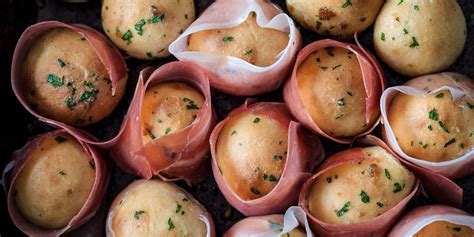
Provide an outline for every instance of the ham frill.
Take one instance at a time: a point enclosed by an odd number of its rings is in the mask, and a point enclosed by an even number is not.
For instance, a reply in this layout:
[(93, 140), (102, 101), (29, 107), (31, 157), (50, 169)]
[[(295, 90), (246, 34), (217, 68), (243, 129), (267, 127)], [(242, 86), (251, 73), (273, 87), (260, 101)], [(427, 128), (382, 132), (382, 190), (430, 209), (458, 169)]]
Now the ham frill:
[(33, 236), (59, 236), (74, 229), (78, 229), (95, 215), (102, 203), (109, 178), (109, 168), (102, 156), (93, 146), (85, 143), (63, 130), (57, 130), (36, 136), (22, 148), (14, 153), (12, 160), (6, 167), (4, 173), (4, 185), (7, 195), (8, 211), (15, 225), (26, 234)]
[(278, 237), (282, 236), (295, 237), (313, 237), (313, 234), (310, 228), (305, 212), (299, 207), (293, 206), (286, 211), (284, 215), (278, 214), (262, 216), (249, 217), (239, 221), (223, 234), (224, 237), (262, 236), (269, 237)]
[(472, 137), (474, 133), (474, 85), (470, 79), (463, 75), (455, 73), (441, 73), (414, 78), (403, 85), (388, 88), (383, 94), (381, 100), (382, 121), (383, 125), (382, 134), (388, 145), (401, 157), (413, 163), (431, 170), (452, 179), (464, 177), (474, 173), (474, 142)]
[(233, 95), (246, 96), (259, 94), (275, 90), (282, 84), (291, 68), (297, 52), (301, 46), (301, 36), (290, 17), (274, 4), (267, 0), (218, 0), (208, 7), (204, 13), (175, 41), (169, 47), (170, 53), (180, 60), (193, 62), (200, 65), (209, 73), (212, 87)]
[(28, 111), (41, 120), (55, 126), (64, 128), (69, 126), (80, 127), (95, 123), (110, 115), (124, 94), (127, 78), (126, 65), (119, 51), (109, 42), (107, 38), (92, 28), (82, 25), (71, 25), (56, 21), (46, 21), (31, 26), (24, 31), (17, 44), (14, 53), (11, 71), (11, 77), (13, 90), (17, 98)]
[(112, 157), (121, 169), (147, 179), (157, 176), (167, 181), (181, 179), (190, 184), (199, 182), (205, 178), (209, 168), (208, 157), (209, 147), (208, 143), (211, 132), (216, 120), (210, 97), (210, 89), (207, 74), (195, 65), (187, 62), (172, 62), (162, 66), (155, 71), (151, 68), (146, 68), (141, 72), (132, 102), (129, 108), (127, 115), (122, 124), (121, 130), (110, 151)]
[(339, 143), (348, 143), (355, 137), (370, 133), (377, 125), (380, 117), (379, 100), (385, 85), (384, 75), (379, 65), (373, 56), (360, 45), (354, 45), (327, 39), (314, 42), (300, 51), (290, 79), (286, 83), (284, 89), (284, 99), (293, 115), (299, 121), (312, 131)]
[(171, 182), (166, 182), (154, 179), (151, 180), (138, 180), (131, 183), (116, 197), (111, 206), (108, 215), (106, 225), (106, 236), (111, 237), (146, 236), (166, 236), (215, 237), (215, 227), (211, 216), (200, 203), (196, 200), (187, 192)]
[(300, 124), (294, 121), (285, 104), (265, 102), (256, 103), (248, 99), (242, 106), (234, 110), (214, 128), (210, 140), (212, 159), (212, 168), (215, 179), (219, 188), (228, 202), (235, 208), (247, 216), (275, 214), (283, 212), (289, 207), (297, 202), (298, 193), (294, 191), (299, 189), (304, 181), (311, 176), (312, 169), (324, 158), (324, 150), (318, 138), (310, 133)]
[[(423, 168), (412, 164), (400, 158), (381, 140), (373, 136), (357, 139), (362, 146), (353, 148), (337, 153), (326, 160), (318, 169), (315, 175), (306, 181), (300, 193), (299, 204), (306, 212), (313, 231), (322, 236), (385, 236), (397, 219), (402, 213), (408, 203), (421, 188), (422, 183), (424, 189), (435, 201), (449, 205), (460, 206), (462, 201), (462, 189), (445, 177)], [(443, 193), (450, 193), (449, 198)]]
[(429, 205), (416, 208), (404, 215), (392, 229), (388, 236), (389, 237), (407, 236), (412, 237), (448, 236), (452, 236), (465, 237), (474, 236), (474, 216), (471, 215), (461, 210), (449, 206), (439, 205)]

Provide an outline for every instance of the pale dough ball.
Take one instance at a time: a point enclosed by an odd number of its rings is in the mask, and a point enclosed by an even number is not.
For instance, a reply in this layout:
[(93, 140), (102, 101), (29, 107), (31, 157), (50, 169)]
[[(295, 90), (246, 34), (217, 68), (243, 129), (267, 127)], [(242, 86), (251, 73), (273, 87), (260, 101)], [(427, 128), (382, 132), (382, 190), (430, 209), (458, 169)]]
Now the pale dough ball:
[(289, 38), (288, 33), (283, 32), (273, 29), (260, 27), (256, 21), (256, 15), (253, 11), (244, 22), (234, 27), (226, 29), (218, 29), (199, 31), (190, 35), (188, 41), (188, 50), (193, 51), (198, 51), (210, 54), (217, 55), (231, 56), (242, 59), (257, 66), (264, 67), (269, 66), (276, 62), (280, 53), (287, 46)]
[(115, 96), (112, 96), (111, 83), (108, 72), (94, 50), (89, 44), (87, 40), (78, 33), (66, 28), (56, 28), (46, 32), (33, 43), (23, 64), (22, 75), (23, 93), (28, 103), (36, 111), (43, 116), (75, 126), (83, 126), (98, 122), (109, 115), (118, 104), (124, 93), (127, 80), (119, 80)]
[(371, 118), (369, 123), (366, 123), (366, 93), (359, 62), (355, 54), (348, 50), (341, 48), (331, 48), (333, 47), (319, 50), (309, 55), (298, 68), (296, 76), (297, 80), (298, 92), (306, 109), (313, 120), (325, 133), (335, 137), (351, 137), (359, 134), (371, 127), (377, 118), (376, 114)]
[(131, 184), (117, 196), (108, 215), (107, 226), (107, 236), (121, 237), (138, 236), (187, 236), (191, 237), (206, 236), (207, 230), (206, 225), (199, 217), (206, 215), (206, 210), (195, 200), (171, 182), (167, 182), (151, 179), (153, 180), (142, 180), (136, 181)]
[(388, 0), (382, 9), (375, 23), (373, 39), (376, 50), (381, 59), (397, 72), (411, 76), (416, 76), (441, 71), (449, 67), (458, 57), (461, 53), (465, 44), (467, 33), (465, 19), (462, 10), (456, 0), (445, 0), (441, 1), (423, 0)]
[(153, 85), (146, 90), (141, 110), (142, 137), (145, 144), (161, 136), (168, 135), (179, 131), (188, 126), (194, 121), (202, 106), (205, 100), (201, 93), (194, 88), (184, 83), (174, 82), (166, 82)]
[(452, 223), (445, 221), (436, 221), (427, 225), (414, 235), (414, 237), (429, 237), (433, 236), (446, 237), (470, 237), (474, 236), (474, 230), (468, 226), (460, 225)]
[(286, 0), (288, 10), (293, 19), (294, 19), (304, 27), (309, 30), (317, 32), (317, 33), (339, 37), (345, 37), (352, 36), (356, 32), (360, 32), (372, 25), (384, 1), (382, 0), (340, 0), (336, 1), (318, 0)]
[(471, 132), (474, 131), (474, 110), (468, 106), (467, 102), (464, 97), (456, 101), (452, 101), (452, 94), (447, 90), (429, 95), (412, 96), (401, 93), (397, 93), (393, 99), (387, 112), (388, 120), (399, 145), (404, 153), (412, 157), (423, 160), (434, 162), (441, 162), (455, 159), (470, 151), (474, 146), (474, 141), (471, 137)]
[(414, 175), (403, 166), (400, 163), (396, 158), (381, 147), (376, 146), (363, 149), (371, 157), (358, 163), (348, 163), (337, 166), (329, 170), (317, 177), (312, 185), (308, 196), (309, 210), (311, 215), (326, 223), (335, 224), (351, 224), (363, 222), (378, 216), (386, 212), (396, 205), (403, 199), (412, 192), (415, 181)]
[(228, 120), (219, 134), (216, 147), (216, 158), (219, 169), (228, 187), (238, 196), (244, 200), (250, 200), (259, 198), (269, 193), (278, 183), (284, 168), (287, 158), (288, 127), (284, 126), (277, 121), (267, 116), (255, 114), (250, 111), (246, 111)]
[(73, 217), (78, 213), (85, 203), (92, 189), (95, 179), (95, 166), (93, 161), (80, 144), (72, 136), (65, 134), (52, 136), (47, 138), (36, 147), (31, 153), (24, 167), (20, 172), (13, 184), (14, 199), (17, 207), (24, 217), (34, 224), (41, 228), (50, 229), (58, 229), (66, 226)]
[(102, 4), (102, 25), (105, 32), (108, 36), (118, 47), (126, 52), (130, 56), (141, 59), (152, 59), (165, 57), (169, 55), (168, 46), (195, 20), (195, 8), (193, 0), (111, 0), (104, 0)]

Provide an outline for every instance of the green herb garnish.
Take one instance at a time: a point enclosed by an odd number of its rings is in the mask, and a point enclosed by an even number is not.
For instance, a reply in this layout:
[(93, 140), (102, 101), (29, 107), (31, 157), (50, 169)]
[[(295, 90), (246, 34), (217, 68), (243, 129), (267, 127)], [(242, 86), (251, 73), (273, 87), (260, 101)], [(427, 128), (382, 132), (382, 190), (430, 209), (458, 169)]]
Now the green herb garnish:
[(338, 216), (336, 217), (341, 217), (343, 215), (347, 212), (349, 211), (350, 203), (349, 201), (345, 203), (343, 207), (339, 210), (338, 210), (336, 214)]
[(55, 87), (59, 87), (64, 85), (63, 80), (63, 79), (53, 74), (49, 74), (47, 79), (47, 83), (48, 82), (54, 86)]
[(369, 197), (365, 191), (361, 190), (360, 197), (361, 197), (361, 201), (364, 203), (368, 203), (370, 202), (370, 198)]

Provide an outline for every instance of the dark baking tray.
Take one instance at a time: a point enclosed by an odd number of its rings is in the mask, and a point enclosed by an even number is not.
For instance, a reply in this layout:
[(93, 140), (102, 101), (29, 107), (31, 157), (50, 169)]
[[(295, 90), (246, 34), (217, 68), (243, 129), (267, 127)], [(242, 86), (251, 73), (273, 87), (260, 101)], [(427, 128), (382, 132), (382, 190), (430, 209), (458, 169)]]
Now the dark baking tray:
[[(13, 51), (19, 37), (26, 27), (37, 22), (48, 20), (57, 20), (72, 23), (79, 23), (88, 25), (102, 32), (100, 16), (100, 1), (94, 0), (87, 3), (65, 3), (58, 0), (0, 0), (0, 8), (3, 12), (0, 22), (0, 58), (1, 62), (0, 99), (3, 113), (0, 117), (2, 127), (0, 131), (0, 168), (3, 169), (9, 160), (13, 151), (22, 147), (30, 137), (53, 129), (39, 122), (24, 109), (13, 95), (10, 83), (10, 68)], [(140, 70), (147, 66), (159, 67), (165, 63), (176, 60), (171, 56), (163, 60), (147, 61), (142, 61), (127, 57), (126, 62), (129, 69), (129, 78), (126, 92), (124, 98), (110, 117), (95, 125), (91, 126), (86, 130), (99, 137), (105, 139), (113, 137), (118, 129), (130, 103)], [(211, 174), (204, 183), (191, 187), (186, 186), (183, 182), (177, 182), (180, 186), (184, 187), (198, 199), (213, 216), (219, 235), (235, 221), (244, 217), (230, 206), (223, 197), (216, 185)], [(458, 0), (468, 21), (468, 36), (466, 46), (463, 53), (455, 63), (448, 70), (462, 73), (474, 79), (474, 14), (474, 3), (469, 0)], [(212, 89), (212, 98), (219, 120), (223, 118), (234, 108), (242, 104), (245, 98), (232, 96)], [(125, 186), (137, 177), (124, 173), (114, 166), (111, 176), (111, 181), (106, 199), (107, 209), (114, 198)], [(20, 236), (24, 235), (14, 226), (7, 211), (5, 195), (0, 194), (0, 236)], [(474, 215), (474, 176), (454, 181), (464, 189), (464, 199), (462, 209)], [(382, 63), (389, 86), (399, 85), (410, 79), (395, 72)], [(335, 143), (327, 139), (321, 138), (322, 142), (328, 155), (348, 148), (348, 146)], [(274, 92), (262, 95), (256, 97), (258, 101), (283, 101), (281, 88)], [(361, 35), (362, 43), (374, 53), (372, 42), (372, 29), (370, 28)], [(305, 45), (322, 38), (314, 33), (301, 29)], [(419, 196), (410, 203), (409, 208), (432, 203), (434, 202), (428, 198)], [(195, 0), (197, 14), (203, 12), (213, 1), (209, 0)], [(277, 4), (287, 12), (284, 0), (275, 0)], [(378, 128), (373, 134), (381, 135)]]

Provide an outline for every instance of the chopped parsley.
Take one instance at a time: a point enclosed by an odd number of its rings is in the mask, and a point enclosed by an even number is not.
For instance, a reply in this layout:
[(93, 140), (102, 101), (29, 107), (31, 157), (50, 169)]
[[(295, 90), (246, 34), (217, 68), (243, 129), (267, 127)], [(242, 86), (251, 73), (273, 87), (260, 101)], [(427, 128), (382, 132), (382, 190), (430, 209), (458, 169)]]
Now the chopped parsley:
[(383, 207), (384, 204), (380, 202), (375, 203), (380, 207)]
[(322, 22), (320, 21), (316, 21), (316, 30), (319, 30), (321, 28), (322, 24)]
[(266, 174), (263, 174), (263, 179), (266, 180), (270, 181), (271, 182), (275, 182), (279, 180), (276, 178), (277, 177), (271, 174), (270, 175)]
[(394, 183), (393, 187), (394, 185), (393, 193), (397, 193), (401, 191), (402, 190), (402, 186), (398, 183)]
[(436, 121), (440, 120), (439, 119), (439, 116), (435, 108), (434, 108), (430, 110), (429, 113), (429, 119)]
[(339, 64), (337, 65), (333, 67), (332, 66), (332, 70), (334, 70), (342, 66), (340, 65), (342, 64)]
[(94, 90), (96, 89), (88, 91), (83, 92), (80, 98), (79, 99), (80, 102), (87, 103), (92, 103), (94, 101), (95, 97), (94, 97), (98, 92), (98, 90)]
[(61, 136), (57, 136), (56, 135), (55, 140), (58, 144), (60, 144), (67, 141), (68, 139), (65, 138)]
[(351, 0), (346, 0), (344, 4), (343, 3), (342, 8), (347, 8), (347, 7), (352, 5)]
[(416, 38), (417, 37), (412, 37), (412, 42), (409, 47), (413, 48), (417, 46), (419, 46), (419, 44)]
[(47, 79), (47, 83), (48, 82), (54, 86), (55, 87), (59, 87), (64, 85), (63, 79), (53, 74), (49, 74)]
[(450, 133), (446, 126), (445, 125), (442, 121), (438, 121), (439, 126), (447, 133)]
[(365, 191), (361, 190), (360, 197), (361, 197), (361, 201), (364, 203), (368, 203), (370, 202), (370, 198)]
[(448, 141), (448, 142), (444, 144), (444, 148), (445, 148), (450, 145), (456, 142), (456, 140), (457, 139), (453, 138), (452, 139)]
[(351, 91), (347, 91), (347, 94), (352, 97), (353, 95)]
[(407, 29), (405, 27), (403, 30), (404, 34), (408, 34), (409, 33)]
[(383, 31), (381, 34), (381, 40), (384, 41), (385, 41), (386, 37), (385, 39), (385, 34)]
[(123, 34), (121, 38), (122, 40), (127, 42), (127, 46), (128, 45), (132, 43), (131, 39), (133, 36), (133, 34), (131, 30), (129, 29), (128, 29), (125, 34)]
[(341, 217), (343, 215), (347, 212), (349, 211), (350, 203), (350, 201), (349, 201), (345, 203), (341, 209), (337, 211), (336, 215), (338, 216), (336, 217)]
[(57, 60), (59, 65), (60, 65), (61, 69), (62, 68), (66, 66), (66, 64), (63, 60), (58, 58)]
[(397, 4), (400, 5), (405, 1), (403, 0), (399, 0), (401, 1)]
[(251, 50), (247, 50), (245, 54), (246, 55), (248, 56), (253, 54), (253, 49), (249, 49)]
[(445, 93), (440, 93), (436, 95), (435, 98), (443, 98), (444, 94)]
[(274, 157), (275, 160), (282, 160), (283, 156), (278, 154), (275, 154)]
[(459, 232), (461, 229), (461, 227), (453, 227), (452, 229), (457, 232)]
[(167, 127), (165, 131), (165, 135), (169, 134), (171, 132), (171, 128), (169, 127)]
[(171, 218), (172, 217), (170, 217), (167, 222), (168, 224), (168, 229), (169, 231), (175, 228), (175, 227)]
[(325, 71), (329, 68), (328, 67), (320, 66), (320, 68), (324, 71)]
[(391, 180), (391, 175), (388, 169), (384, 169), (385, 177), (386, 175), (387, 179)]
[(176, 211), (174, 212), (179, 213), (182, 208), (183, 207), (179, 204), (177, 204)]
[(236, 135), (237, 135), (236, 129), (235, 131), (234, 129), (231, 133), (231, 136)]
[(139, 211), (135, 211), (134, 216), (135, 219), (138, 220), (139, 220), (140, 215), (144, 214), (146, 212), (142, 210), (137, 210)]
[(361, 22), (365, 22), (367, 18), (365, 17), (361, 17), (360, 20)]
[(332, 183), (332, 177), (327, 177), (326, 179), (327, 183)]
[(258, 117), (256, 117), (253, 121), (253, 123), (257, 123), (260, 122), (260, 118)]
[(59, 174), (63, 176), (67, 175), (66, 174), (65, 172), (61, 170), (60, 172), (59, 170)]
[(251, 187), (250, 190), (253, 194), (258, 195), (260, 195), (260, 191), (254, 187)]
[(420, 9), (418, 5), (414, 5), (414, 10), (419, 11)]
[(194, 101), (188, 98), (183, 98), (183, 100), (186, 104), (186, 109), (189, 110), (195, 110), (200, 109), (195, 103)]
[(149, 19), (146, 21), (149, 23), (158, 23), (164, 21), (165, 15), (163, 14), (153, 14), (153, 16)]
[(337, 104), (340, 106), (345, 106), (345, 104), (344, 97), (339, 99), (338, 98)]
[(157, 138), (156, 137), (149, 128), (147, 131), (148, 136), (153, 140)]
[(234, 38), (230, 36), (226, 36), (225, 38), (224, 36), (222, 40), (225, 42), (230, 42), (234, 41)]
[(336, 120), (339, 119), (340, 119), (346, 115), (345, 113), (342, 113), (335, 118)]
[(430, 125), (427, 127), (431, 132), (433, 130), (432, 125)]
[(135, 30), (136, 30), (137, 34), (141, 36), (143, 33), (143, 27), (146, 23), (147, 22), (143, 19), (141, 19), (141, 20), (137, 22), (134, 26)]

